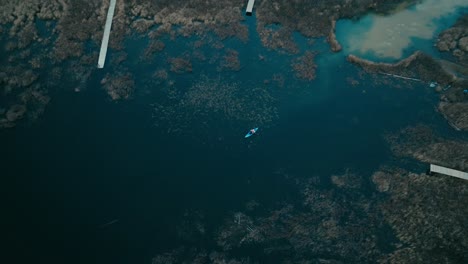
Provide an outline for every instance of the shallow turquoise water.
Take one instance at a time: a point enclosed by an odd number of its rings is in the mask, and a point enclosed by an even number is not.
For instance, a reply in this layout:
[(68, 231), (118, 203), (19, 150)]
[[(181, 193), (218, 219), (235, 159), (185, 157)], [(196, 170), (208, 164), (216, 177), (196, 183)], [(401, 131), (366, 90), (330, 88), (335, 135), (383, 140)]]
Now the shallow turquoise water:
[[(239, 82), (244, 89), (266, 85), (277, 101), (279, 118), (259, 130), (257, 135), (246, 141), (242, 136), (255, 124), (222, 120), (212, 124), (212, 129), (204, 131), (196, 127), (184, 134), (167, 134), (167, 128), (154, 126), (150, 104), (165, 99), (158, 96), (158, 86), (140, 89), (155, 70), (166, 64), (166, 57), (178, 57), (194, 39), (165, 40), (167, 48), (150, 63), (141, 63), (137, 60), (146, 47), (148, 39), (128, 40), (126, 48), (129, 59), (123, 64), (136, 78), (136, 95), (132, 101), (118, 103), (110, 102), (98, 84), (105, 74), (118, 69), (108, 63), (103, 71), (94, 71), (84, 92), (59, 94), (51, 103), (43, 119), (31, 127), (20, 127), (0, 133), (5, 151), (0, 156), (5, 165), (2, 186), (8, 204), (3, 225), (15, 227), (6, 232), (21, 253), (25, 247), (29, 249), (19, 262), (47, 260), (51, 263), (82, 263), (91, 261), (98, 263), (150, 263), (153, 256), (181, 245), (177, 235), (177, 227), (187, 209), (203, 212), (208, 232), (216, 230), (230, 211), (242, 210), (248, 200), (257, 200), (267, 208), (286, 200), (294, 203), (297, 193), (295, 187), (288, 185), (280, 171), (298, 178), (318, 176), (328, 179), (331, 174), (342, 173), (348, 168), (367, 177), (378, 167), (392, 160), (382, 135), (418, 123), (428, 123), (442, 131), (449, 130), (447, 124), (433, 109), (438, 96), (422, 84), (406, 89), (375, 85), (364, 79), (358, 87), (351, 87), (346, 79), (350, 77), (358, 79), (359, 69), (345, 62), (344, 53), (332, 54), (323, 39), (318, 39), (311, 47), (305, 38), (295, 35), (301, 49), (298, 55), (280, 54), (262, 47), (255, 31), (255, 17), (247, 19), (251, 39), (246, 43), (230, 39), (223, 42), (225, 47), (239, 51), (242, 70), (238, 72), (218, 72), (215, 65), (193, 61), (193, 73), (179, 75), (169, 72), (177, 89), (184, 90), (203, 75)], [(319, 66), (316, 80), (309, 82), (296, 79), (290, 67), (291, 61), (309, 48), (320, 51), (316, 59)], [(285, 76), (284, 88), (262, 82), (278, 72)], [(104, 228), (100, 226), (115, 219), (120, 221)], [(216, 51), (205, 48), (207, 58)], [(108, 62), (117, 54), (110, 49)], [(209, 249), (214, 241), (202, 241)], [(257, 60), (259, 53), (265, 56), (265, 60)]]
[(468, 5), (463, 1), (455, 0), (439, 2), (441, 1), (426, 0), (414, 6), (390, 16), (382, 16), (371, 14), (365, 16), (356, 21), (344, 19), (337, 22), (336, 29), (337, 40), (342, 44), (344, 54), (353, 54), (367, 59), (379, 61), (396, 61), (406, 57), (418, 50), (420, 50), (436, 58), (441, 56), (434, 46), (435, 40), (440, 32), (448, 28), (456, 22), (457, 18), (468, 11)]

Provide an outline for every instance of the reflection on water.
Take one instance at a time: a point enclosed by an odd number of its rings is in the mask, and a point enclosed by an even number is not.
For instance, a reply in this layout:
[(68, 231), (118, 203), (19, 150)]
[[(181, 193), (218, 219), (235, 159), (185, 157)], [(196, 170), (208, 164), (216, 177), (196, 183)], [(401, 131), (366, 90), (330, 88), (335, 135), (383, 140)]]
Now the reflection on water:
[[(402, 57), (405, 49), (411, 47), (413, 43), (412, 38), (425, 39), (431, 39), (434, 35), (438, 27), (437, 22), (443, 17), (451, 16), (455, 15), (458, 8), (464, 7), (468, 7), (468, 1), (464, 0), (448, 0), (444, 1), (436, 0), (426, 0), (421, 3), (416, 5), (410, 9), (406, 9), (389, 16), (384, 16), (372, 14), (361, 19), (357, 24), (353, 24), (349, 21), (338, 23), (337, 28), (338, 39), (343, 42), (345, 50), (350, 53), (361, 54), (371, 54), (379, 58), (387, 58), (398, 59)], [(343, 31), (347, 31), (346, 36), (340, 36)]]

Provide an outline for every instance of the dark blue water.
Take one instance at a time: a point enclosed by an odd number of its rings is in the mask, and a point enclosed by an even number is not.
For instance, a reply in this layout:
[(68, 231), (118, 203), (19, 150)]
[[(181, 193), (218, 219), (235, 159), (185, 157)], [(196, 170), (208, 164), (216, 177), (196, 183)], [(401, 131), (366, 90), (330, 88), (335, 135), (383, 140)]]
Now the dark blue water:
[[(181, 74), (169, 73), (177, 88), (183, 90), (204, 75), (239, 82), (245, 90), (257, 86), (266, 87), (275, 98), (279, 117), (260, 129), (257, 135), (246, 141), (243, 137), (252, 124), (222, 120), (212, 124), (215, 135), (210, 131), (170, 135), (165, 127), (155, 127), (150, 103), (160, 101), (158, 90), (164, 86), (145, 87), (146, 81), (157, 68), (166, 67), (166, 59), (184, 53), (195, 39), (165, 40), (167, 48), (148, 63), (138, 62), (149, 40), (144, 38), (127, 42), (128, 60), (118, 68), (108, 63), (103, 71), (95, 70), (87, 84), (89, 89), (82, 93), (60, 93), (55, 95), (42, 119), (30, 127), (21, 127), (1, 132), (2, 187), (4, 215), (1, 221), (7, 239), (13, 249), (7, 256), (16, 258), (15, 263), (37, 262), (60, 263), (150, 263), (153, 256), (181, 245), (176, 229), (188, 209), (203, 212), (208, 233), (215, 231), (231, 211), (243, 210), (246, 201), (257, 200), (267, 209), (283, 201), (296, 199), (297, 188), (288, 185), (279, 170), (299, 178), (318, 176), (328, 179), (331, 174), (341, 173), (348, 168), (367, 176), (392, 158), (382, 135), (416, 123), (429, 123), (443, 130), (449, 126), (432, 110), (437, 96), (424, 86), (402, 89), (376, 85), (363, 79), (358, 87), (351, 87), (346, 79), (350, 77), (357, 78), (359, 69), (346, 63), (342, 54), (331, 54), (321, 38), (311, 46), (305, 38), (295, 35), (301, 49), (298, 55), (279, 54), (263, 48), (256, 34), (254, 17), (249, 19), (250, 40), (246, 43), (231, 39), (224, 41), (225, 48), (238, 50), (242, 69), (238, 72), (218, 72), (215, 65), (193, 60), (193, 73)], [(116, 103), (109, 100), (99, 84), (104, 75), (123, 68), (132, 73), (136, 81), (136, 91), (133, 100)], [(292, 60), (304, 53), (307, 49), (319, 50), (316, 60), (319, 66), (316, 81), (306, 82), (295, 78), (290, 66)], [(263, 81), (279, 73), (285, 76), (285, 86), (265, 85)], [(208, 58), (217, 52), (207, 47), (203, 50)], [(197, 242), (212, 248), (213, 240)], [(117, 54), (110, 50), (108, 62)], [(258, 60), (258, 54), (264, 55), (266, 60)]]

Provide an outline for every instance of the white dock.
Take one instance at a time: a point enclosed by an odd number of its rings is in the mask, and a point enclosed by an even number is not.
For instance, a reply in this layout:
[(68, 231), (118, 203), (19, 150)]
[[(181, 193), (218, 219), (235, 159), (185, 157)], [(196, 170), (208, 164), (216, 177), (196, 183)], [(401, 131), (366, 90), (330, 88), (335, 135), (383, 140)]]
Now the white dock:
[(251, 16), (253, 11), (253, 7), (255, 2), (255, 0), (249, 0), (248, 5), (247, 3), (246, 14), (247, 16)]
[(409, 80), (418, 81), (422, 81), (422, 80), (414, 78), (407, 77), (399, 75), (392, 74), (381, 72), (380, 73), (382, 74), (398, 78)]
[(107, 15), (107, 17), (102, 41), (101, 46), (98, 62), (98, 68), (102, 68), (104, 67), (107, 51), (109, 39), (110, 32), (112, 24), (116, 2), (116, 0), (110, 0), (110, 3)]
[(440, 166), (432, 164), (430, 164), (430, 172), (433, 172), (450, 176), (466, 180), (468, 180), (468, 173), (452, 169), (447, 168)]

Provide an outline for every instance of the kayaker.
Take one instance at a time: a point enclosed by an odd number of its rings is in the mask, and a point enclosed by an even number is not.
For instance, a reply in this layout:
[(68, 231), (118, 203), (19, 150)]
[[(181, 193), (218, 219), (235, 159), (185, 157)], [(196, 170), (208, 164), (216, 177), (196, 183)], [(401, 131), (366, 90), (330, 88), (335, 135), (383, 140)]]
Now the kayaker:
[(253, 128), (252, 130), (251, 128), (245, 136), (245, 138), (249, 138), (249, 137), (254, 135), (258, 129), (259, 128)]

